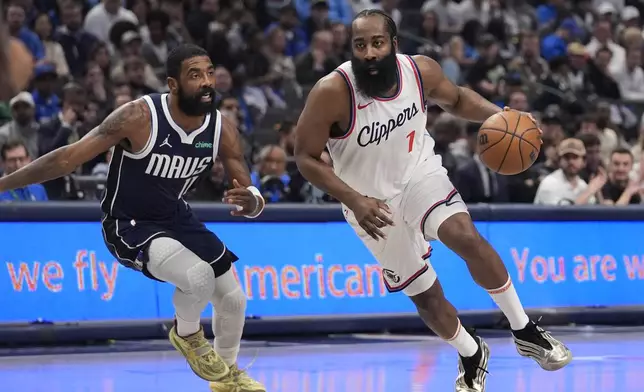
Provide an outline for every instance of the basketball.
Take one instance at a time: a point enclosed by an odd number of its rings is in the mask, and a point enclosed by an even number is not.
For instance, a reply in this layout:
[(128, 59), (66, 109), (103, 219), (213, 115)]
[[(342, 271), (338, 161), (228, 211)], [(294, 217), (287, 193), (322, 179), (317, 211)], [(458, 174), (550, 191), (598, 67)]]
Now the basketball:
[(528, 169), (538, 157), (542, 143), (539, 128), (530, 116), (522, 112), (511, 110), (505, 110), (492, 116), (483, 123), (478, 132), (477, 148), (480, 159), (489, 169), (500, 174), (507, 175), (518, 174)]

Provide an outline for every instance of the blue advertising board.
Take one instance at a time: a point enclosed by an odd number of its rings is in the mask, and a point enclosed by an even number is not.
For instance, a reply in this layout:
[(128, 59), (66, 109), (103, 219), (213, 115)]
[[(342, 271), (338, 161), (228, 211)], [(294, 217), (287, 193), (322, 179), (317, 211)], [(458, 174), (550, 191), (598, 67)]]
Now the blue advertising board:
[[(99, 223), (75, 222), (2, 222), (0, 226), (0, 322), (17, 322), (41, 319), (55, 322), (89, 320), (93, 321), (171, 318), (173, 314), (171, 299), (173, 289), (170, 285), (155, 282), (119, 265), (104, 247)], [(378, 265), (348, 225), (343, 222), (313, 223), (231, 223), (208, 224), (240, 258), (233, 270), (248, 294), (248, 314), (259, 317), (290, 316), (401, 314), (414, 312), (413, 304), (402, 294), (388, 294), (382, 282)], [(578, 221), (574, 222), (478, 222), (477, 227), (502, 256), (525, 306), (535, 308), (586, 306), (643, 305), (644, 269), (644, 222)], [(494, 310), (495, 306), (490, 297), (473, 282), (464, 262), (441, 244), (435, 242), (431, 262), (438, 274), (448, 298), (460, 310)]]

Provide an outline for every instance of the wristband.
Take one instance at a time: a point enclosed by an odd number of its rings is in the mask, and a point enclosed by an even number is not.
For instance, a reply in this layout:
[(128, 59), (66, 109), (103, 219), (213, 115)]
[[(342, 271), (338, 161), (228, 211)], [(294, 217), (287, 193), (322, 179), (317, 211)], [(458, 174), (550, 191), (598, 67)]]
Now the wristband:
[(263, 211), (265, 205), (265, 201), (260, 191), (254, 186), (248, 186), (247, 188), (255, 197), (257, 202), (257, 206), (254, 212), (252, 213), (244, 216), (248, 218), (253, 219), (259, 216)]

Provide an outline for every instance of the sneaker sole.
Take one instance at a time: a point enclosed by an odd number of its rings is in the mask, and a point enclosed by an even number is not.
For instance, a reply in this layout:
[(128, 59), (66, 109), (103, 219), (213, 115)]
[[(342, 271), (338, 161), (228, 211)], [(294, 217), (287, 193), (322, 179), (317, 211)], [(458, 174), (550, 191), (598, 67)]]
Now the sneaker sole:
[(186, 360), (190, 368), (196, 376), (206, 381), (213, 382), (218, 382), (224, 379), (229, 374), (229, 370), (223, 374), (219, 374), (217, 378), (211, 377), (210, 378), (199, 373), (193, 366), (189, 360), (187, 360), (187, 354), (177, 340), (178, 335), (170, 334), (169, 339), (174, 348), (182, 354)]
[(572, 362), (573, 358), (572, 354), (570, 350), (567, 351), (569, 355), (565, 361), (555, 363), (545, 366), (540, 362), (534, 356), (527, 354), (522, 353), (521, 351), (517, 350), (520, 355), (526, 358), (529, 358), (536, 362), (543, 370), (550, 371), (555, 371), (559, 370), (563, 368)]

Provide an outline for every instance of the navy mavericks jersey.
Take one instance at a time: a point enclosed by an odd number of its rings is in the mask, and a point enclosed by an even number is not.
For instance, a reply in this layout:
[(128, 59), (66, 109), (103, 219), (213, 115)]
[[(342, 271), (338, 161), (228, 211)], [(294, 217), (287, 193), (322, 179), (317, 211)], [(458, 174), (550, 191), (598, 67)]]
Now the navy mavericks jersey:
[(183, 197), (197, 181), (202, 174), (209, 172), (217, 154), (221, 132), (221, 113), (217, 111), (207, 115), (201, 127), (187, 134), (170, 116), (167, 94), (152, 94), (143, 97), (151, 112), (151, 134), (147, 144), (143, 150), (137, 153), (130, 153), (120, 146), (115, 147), (110, 163), (105, 195), (101, 204), (101, 208), (105, 215), (118, 220), (122, 219), (148, 221), (170, 221), (186, 210), (186, 206)]

